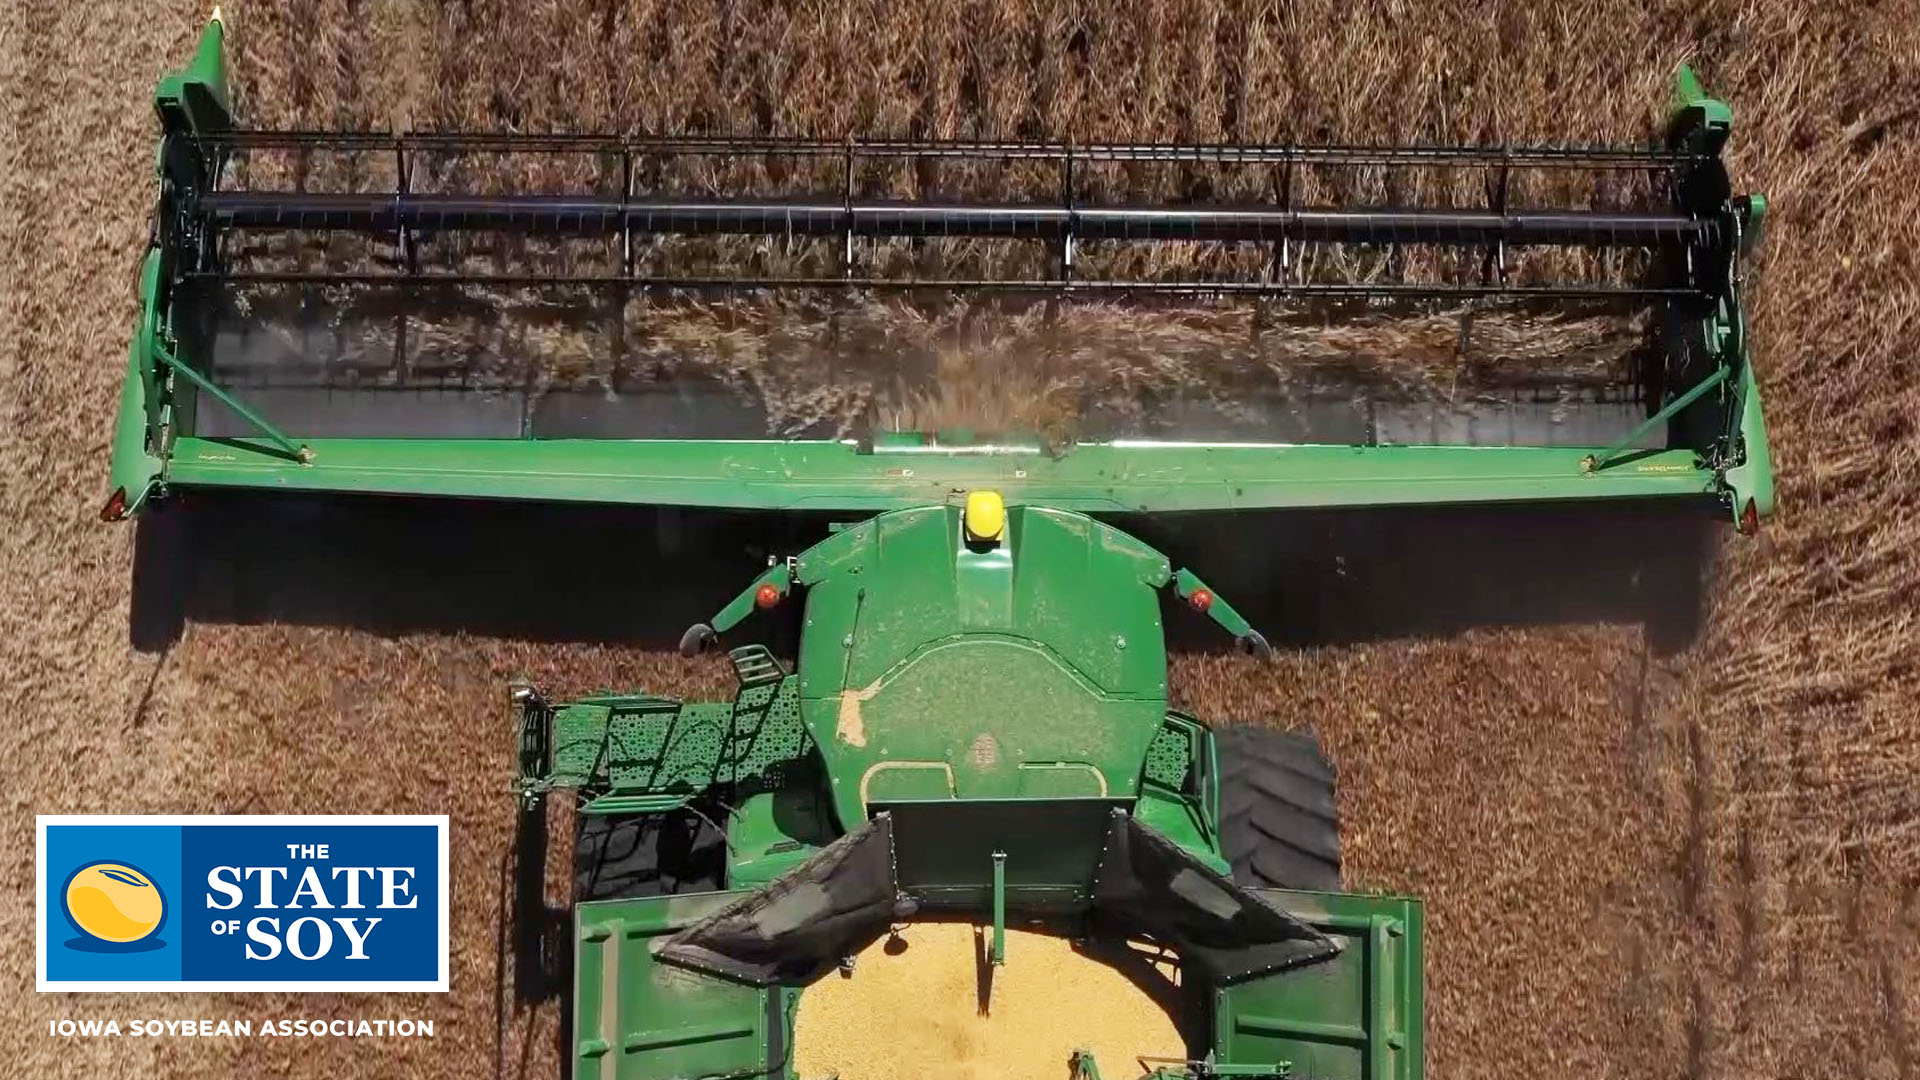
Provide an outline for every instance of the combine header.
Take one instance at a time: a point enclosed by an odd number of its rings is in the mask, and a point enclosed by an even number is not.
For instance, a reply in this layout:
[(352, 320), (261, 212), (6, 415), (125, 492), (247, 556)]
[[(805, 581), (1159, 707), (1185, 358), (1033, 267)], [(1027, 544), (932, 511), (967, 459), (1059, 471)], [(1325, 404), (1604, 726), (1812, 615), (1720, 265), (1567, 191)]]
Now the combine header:
[[(836, 525), (753, 581), (681, 643), (697, 654), (774, 608), (801, 608), (796, 670), (753, 643), (730, 649), (739, 692), (726, 704), (619, 695), (564, 703), (516, 689), (523, 807), (563, 790), (578, 795), (572, 1058), (577, 1077), (787, 1077), (799, 991), (901, 920), (941, 917), (1161, 944), (1179, 956), (1190, 1046), (1161, 1076), (1421, 1076), (1421, 913), (1416, 900), (1341, 892), (1330, 769), (1306, 735), (1213, 729), (1168, 707), (1163, 610), (1212, 621), (1251, 652), (1267, 644), (1223, 596), (1111, 522), (1119, 514), (1373, 505), (1655, 500), (1709, 504), (1746, 530), (1773, 509), (1771, 467), (1742, 311), (1743, 260), (1764, 216), (1759, 196), (1735, 196), (1720, 157), (1731, 115), (1683, 69), (1663, 142), (1622, 148), (1085, 145), (250, 131), (235, 122), (216, 20), (189, 68), (161, 83), (160, 200), (116, 432), (110, 519), (198, 489), (361, 493), (822, 512)], [(1045, 397), (949, 424), (901, 420), (977, 398), (995, 378)], [(1105, 349), (1154, 362), (1163, 346), (1200, 379), (1115, 387)], [(1033, 1072), (1099, 1075), (1084, 1054)], [(1011, 366), (969, 368), (970, 351), (998, 349)], [(1139, 338), (1169, 323), (1203, 344)]]
[[(1647, 149), (821, 143), (803, 140), (257, 132), (235, 126), (215, 22), (191, 67), (161, 85), (160, 198), (116, 434), (110, 518), (182, 489), (241, 488), (863, 512), (939, 503), (984, 486), (1013, 502), (1099, 513), (1647, 497), (1711, 502), (1748, 528), (1772, 508), (1770, 462), (1742, 313), (1742, 259), (1764, 212), (1759, 196), (1734, 196), (1720, 156), (1731, 115), (1682, 70), (1667, 140)], [(889, 432), (877, 407), (842, 424), (796, 424), (769, 385), (801, 395), (944, 380), (903, 325), (863, 313), (949, 304), (970, 296), (961, 331), (1012, 305), (1041, 303), (1070, 335), (1075, 311), (1171, 311), (1189, 324), (1237, 301), (1248, 343), (1198, 390), (1153, 390), (1151, 401), (1091, 402), (1057, 430)], [(1437, 372), (1396, 366), (1393, 315), (1437, 307), (1452, 316), (1466, 359)], [(1289, 335), (1339, 319), (1384, 325), (1381, 348), (1348, 371), (1318, 354), (1288, 368)], [(1555, 353), (1554, 327), (1619, 312), (1628, 340), (1617, 356)], [(821, 315), (843, 338), (783, 351), (784, 315)], [(1317, 199), (1432, 192), (1442, 207), (1320, 204)], [(1546, 331), (1511, 348), (1475, 346), (1475, 326)], [(1074, 343), (1046, 339), (1031, 363), (1058, 368)], [(771, 339), (743, 376), (743, 333)], [(1211, 190), (1248, 201), (1191, 202)], [(1535, 205), (1558, 192), (1580, 207)], [(1245, 400), (1217, 403), (1228, 382)]]

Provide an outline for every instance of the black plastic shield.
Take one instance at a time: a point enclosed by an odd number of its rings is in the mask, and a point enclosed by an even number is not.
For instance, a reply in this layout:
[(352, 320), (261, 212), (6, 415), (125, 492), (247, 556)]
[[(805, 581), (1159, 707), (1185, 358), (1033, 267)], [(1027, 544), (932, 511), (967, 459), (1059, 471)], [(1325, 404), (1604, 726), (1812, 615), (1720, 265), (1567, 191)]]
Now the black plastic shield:
[(1218, 982), (1230, 983), (1328, 959), (1341, 951), (1337, 942), (1211, 869), (1162, 834), (1118, 810), (1110, 818), (1106, 849), (1094, 885), (1093, 919), (1098, 930), (1121, 937), (1148, 936), (1173, 946), (1186, 963), (1196, 964)]
[(652, 946), (656, 958), (712, 974), (762, 985), (804, 985), (829, 972), (845, 956), (857, 953), (887, 930), (894, 917), (896, 897), (891, 818), (883, 813), (766, 886)]
[[(758, 985), (805, 985), (831, 971), (844, 957), (860, 952), (915, 906), (901, 891), (894, 867), (892, 816), (881, 814), (762, 889), (747, 895), (652, 947), (659, 960)], [(1337, 942), (1209, 868), (1163, 835), (1117, 808), (1110, 818), (1104, 851), (1091, 890), (1091, 921), (1096, 933), (1117, 938), (1147, 937), (1168, 944), (1217, 982), (1230, 983), (1322, 961), (1340, 952)]]

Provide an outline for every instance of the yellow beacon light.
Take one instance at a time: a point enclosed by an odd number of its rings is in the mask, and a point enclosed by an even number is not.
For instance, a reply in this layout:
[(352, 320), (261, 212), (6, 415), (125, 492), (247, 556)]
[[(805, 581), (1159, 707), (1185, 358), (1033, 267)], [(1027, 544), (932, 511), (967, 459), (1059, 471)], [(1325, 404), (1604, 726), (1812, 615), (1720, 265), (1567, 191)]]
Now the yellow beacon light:
[(976, 542), (998, 542), (1002, 537), (1005, 525), (1005, 511), (1002, 497), (997, 491), (971, 491), (966, 498), (964, 514), (964, 526), (967, 539)]

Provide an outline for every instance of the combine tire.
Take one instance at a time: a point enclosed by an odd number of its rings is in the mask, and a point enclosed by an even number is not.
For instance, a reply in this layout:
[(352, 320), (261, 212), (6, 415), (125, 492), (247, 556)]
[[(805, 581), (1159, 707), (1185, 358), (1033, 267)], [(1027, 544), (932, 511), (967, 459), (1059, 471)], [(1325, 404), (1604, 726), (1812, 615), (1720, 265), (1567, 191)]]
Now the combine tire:
[(725, 871), (725, 834), (699, 815), (682, 810), (659, 814), (629, 815), (579, 815), (574, 858), (575, 902), (633, 898), (720, 890)]
[(1232, 865), (1235, 882), (1248, 887), (1332, 891), (1341, 889), (1338, 819), (1334, 798), (1335, 775), (1312, 735), (1300, 732), (1223, 727), (1214, 731), (1220, 800), (1221, 848)]

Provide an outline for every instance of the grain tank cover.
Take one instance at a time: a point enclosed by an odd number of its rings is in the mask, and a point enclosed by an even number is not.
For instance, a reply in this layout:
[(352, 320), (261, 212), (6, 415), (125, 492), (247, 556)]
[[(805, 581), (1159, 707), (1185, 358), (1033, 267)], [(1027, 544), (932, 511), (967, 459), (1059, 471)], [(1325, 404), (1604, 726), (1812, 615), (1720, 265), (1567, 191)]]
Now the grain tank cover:
[(797, 582), (808, 590), (799, 666), (805, 717), (834, 777), (843, 821), (859, 821), (869, 803), (929, 798), (1130, 797), (1145, 749), (1159, 727), (1167, 704), (1164, 640), (1157, 590), (1171, 578), (1167, 558), (1121, 531), (1079, 514), (1034, 506), (1008, 506), (998, 539), (970, 539), (961, 506), (924, 507), (879, 515), (812, 548), (798, 560)]

